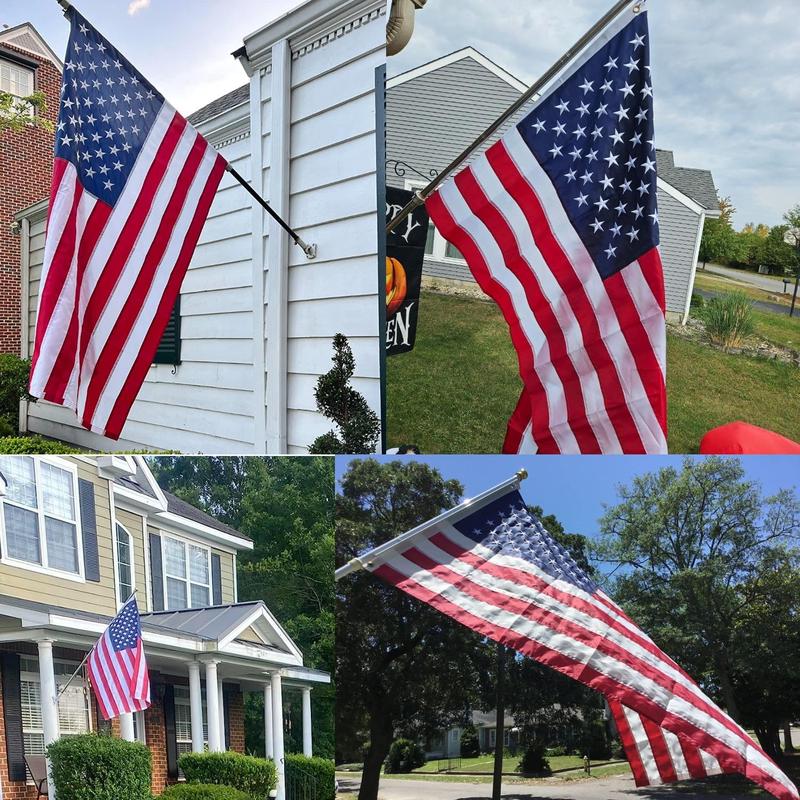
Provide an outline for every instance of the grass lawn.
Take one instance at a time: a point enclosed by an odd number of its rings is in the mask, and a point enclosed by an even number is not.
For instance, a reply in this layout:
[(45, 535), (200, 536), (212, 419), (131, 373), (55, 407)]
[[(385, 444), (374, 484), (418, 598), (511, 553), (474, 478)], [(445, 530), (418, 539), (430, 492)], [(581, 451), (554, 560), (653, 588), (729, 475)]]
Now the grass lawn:
[(783, 283), (776, 280), (776, 288), (771, 291), (725, 276), (712, 273), (697, 271), (695, 279), (695, 287), (711, 291), (729, 292), (734, 291), (742, 292), (752, 299), (782, 304), (788, 308), (791, 303), (792, 292), (786, 294), (782, 293)]
[[(388, 446), (413, 442), (425, 453), (500, 453), (507, 421), (521, 392), (516, 356), (501, 313), (492, 302), (428, 292), (423, 293), (416, 347), (412, 352), (387, 359)], [(800, 441), (800, 369), (787, 364), (729, 354), (670, 335), (668, 345), (669, 450), (674, 453), (697, 453), (701, 436), (712, 427), (740, 419), (775, 431)], [(794, 337), (794, 321), (774, 314), (774, 318), (756, 322), (772, 329), (770, 340)]]
[[(494, 755), (483, 755), (475, 758), (462, 758), (460, 766), (454, 769), (460, 773), (493, 774), (494, 764)], [(555, 773), (571, 770), (580, 770), (582, 775), (583, 767), (582, 757), (575, 755), (548, 757), (551, 770)], [(517, 773), (517, 768), (520, 761), (520, 756), (504, 758), (502, 770), (504, 774), (512, 774)], [(417, 773), (436, 774), (439, 761), (435, 759), (428, 762), (422, 767), (413, 772)], [(595, 766), (599, 768), (609, 764), (624, 766), (626, 772), (628, 767), (626, 762), (598, 761)], [(592, 769), (594, 771), (595, 764), (593, 762)]]

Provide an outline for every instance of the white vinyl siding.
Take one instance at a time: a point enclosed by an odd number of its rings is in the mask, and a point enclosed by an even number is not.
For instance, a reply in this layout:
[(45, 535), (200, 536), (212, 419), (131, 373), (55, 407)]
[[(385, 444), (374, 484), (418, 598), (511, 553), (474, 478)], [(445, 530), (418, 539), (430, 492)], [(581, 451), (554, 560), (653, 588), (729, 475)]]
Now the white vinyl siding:
[(186, 541), (168, 536), (163, 536), (162, 540), (166, 609), (171, 610), (206, 607), (211, 605), (211, 553), (209, 549)]

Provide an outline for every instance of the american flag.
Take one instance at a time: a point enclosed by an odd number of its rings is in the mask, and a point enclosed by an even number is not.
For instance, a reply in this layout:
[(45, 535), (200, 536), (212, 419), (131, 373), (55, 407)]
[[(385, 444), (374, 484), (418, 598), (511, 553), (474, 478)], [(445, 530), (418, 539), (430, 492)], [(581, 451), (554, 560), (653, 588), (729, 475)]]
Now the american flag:
[(39, 295), (30, 390), (32, 395), (74, 409), (84, 427), (113, 438), (118, 438), (158, 346), (227, 162), (168, 104), (160, 93), (72, 7), (68, 12), (72, 28), (67, 49), (57, 129), (48, 225)]
[(591, 45), (579, 67), (532, 107), (520, 122), (426, 200), (429, 213), (439, 231), (461, 251), (481, 288), (498, 303), (509, 327), (525, 389), (508, 427), (504, 452), (579, 453), (666, 453), (666, 429), (664, 285), (659, 249), (656, 162), (647, 14), (641, 11), (625, 24), (629, 11)]
[(518, 490), (511, 488), (422, 527), (416, 535), (373, 557), (366, 553), (358, 560), (382, 579), (487, 637), (504, 644), (602, 693), (609, 702), (637, 785), (651, 785), (721, 773), (741, 773), (781, 800), (798, 800), (795, 786), (741, 727), (719, 708), (679, 666), (648, 637), (547, 532), (540, 521), (529, 512)]
[(100, 711), (106, 720), (128, 713), (143, 710), (150, 706), (150, 680), (142, 641), (138, 606), (134, 596), (123, 607), (94, 646), (87, 661), (87, 669)]

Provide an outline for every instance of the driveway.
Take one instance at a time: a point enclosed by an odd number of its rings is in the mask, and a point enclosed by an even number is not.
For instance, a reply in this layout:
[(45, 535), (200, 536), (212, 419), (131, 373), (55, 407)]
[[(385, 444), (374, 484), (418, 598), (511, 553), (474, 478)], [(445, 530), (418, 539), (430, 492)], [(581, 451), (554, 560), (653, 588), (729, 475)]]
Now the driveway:
[[(660, 787), (637, 789), (629, 776), (563, 783), (543, 781), (534, 785), (511, 784), (503, 786), (503, 800), (527, 800), (532, 797), (544, 800), (629, 800), (701, 800), (710, 796), (701, 790), (694, 792), (686, 785), (682, 784), (678, 793), (674, 788)], [(379, 800), (483, 800), (492, 796), (492, 786), (488, 783), (460, 783), (395, 779), (382, 778)], [(354, 798), (358, 790), (358, 777), (339, 779), (341, 798)], [(727, 795), (713, 794), (714, 800), (756, 800), (754, 794)]]
[[(717, 274), (774, 293), (783, 294), (783, 282), (776, 279), (745, 270), (735, 269), (711, 263), (706, 263), (705, 272)], [(793, 279), (787, 286), (787, 291), (790, 295), (793, 290)], [(702, 265), (698, 264), (698, 271), (702, 274)]]

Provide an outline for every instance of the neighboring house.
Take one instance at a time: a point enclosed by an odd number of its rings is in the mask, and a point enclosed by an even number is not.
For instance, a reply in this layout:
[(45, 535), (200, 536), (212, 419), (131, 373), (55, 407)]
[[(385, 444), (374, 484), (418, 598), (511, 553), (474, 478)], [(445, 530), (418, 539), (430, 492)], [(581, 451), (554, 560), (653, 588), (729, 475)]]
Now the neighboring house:
[[(237, 602), (237, 553), (253, 548), (251, 539), (160, 488), (141, 456), (0, 456), (0, 674), (0, 796), (5, 800), (35, 800), (36, 790), (28, 780), (25, 757), (44, 754), (50, 729), (62, 737), (100, 729), (147, 744), (152, 753), (154, 794), (179, 778), (177, 759), (180, 752), (229, 749), (244, 752), (243, 692), (257, 692), (265, 696), (267, 747), (282, 771), (285, 690), (302, 693), (304, 752), (311, 754), (311, 687), (331, 680), (327, 674), (304, 667), (302, 654), (263, 602)], [(152, 706), (143, 712), (104, 723), (81, 671), (57, 701), (47, 687), (64, 688), (88, 651), (133, 591), (140, 607), (144, 646), (150, 672)]]
[[(426, 758), (430, 760), (439, 759), (457, 758), (461, 756), (461, 737), (464, 731), (464, 727), (452, 727), (433, 736), (426, 742), (425, 749)], [(497, 733), (496, 711), (485, 712), (473, 711), (471, 715), (472, 723), (478, 736), (479, 745), (481, 753), (494, 751)], [(513, 717), (505, 714), (504, 720), (503, 741), (505, 747), (515, 750), (519, 743), (519, 729), (515, 724)]]
[[(22, 428), (102, 451), (152, 448), (205, 453), (301, 453), (333, 424), (316, 411), (314, 391), (318, 377), (331, 368), (332, 336), (342, 332), (350, 341), (357, 364), (353, 384), (377, 413), (381, 413), (379, 312), (378, 225), (376, 179), (376, 70), (385, 63), (385, 0), (311, 0), (247, 37), (237, 54), (250, 82), (190, 116), (198, 129), (307, 241), (318, 245), (318, 255), (312, 262), (229, 174), (223, 178), (183, 285), (173, 343), (163, 362), (152, 365), (118, 443), (81, 429), (73, 412), (48, 403), (26, 404), (21, 417)], [(25, 245), (22, 264), (28, 329), (23, 341), (23, 355), (31, 351), (44, 242), (46, 202), (19, 213)]]
[[(420, 188), (434, 175), (443, 169), (526, 91), (528, 87), (473, 48), (468, 47), (389, 79), (387, 86), (387, 184), (401, 187)], [(657, 151), (658, 195), (662, 257), (664, 269), (668, 319), (685, 322), (688, 314), (705, 217), (719, 217), (718, 200), (711, 172), (675, 167), (672, 151)], [(423, 273), (424, 284), (438, 281), (476, 283), (460, 252), (430, 226)]]
[[(38, 127), (32, 126), (21, 131), (0, 133), (0, 353), (19, 354), (21, 342), (21, 276), (20, 272), (21, 244), (18, 228), (14, 228), (15, 216), (19, 210), (47, 196), (50, 188), (53, 154), (53, 133)], [(54, 123), (57, 119), (63, 64), (29, 22), (0, 29), (0, 91), (18, 97), (25, 97), (35, 92), (42, 92), (47, 100), (44, 117)]]

